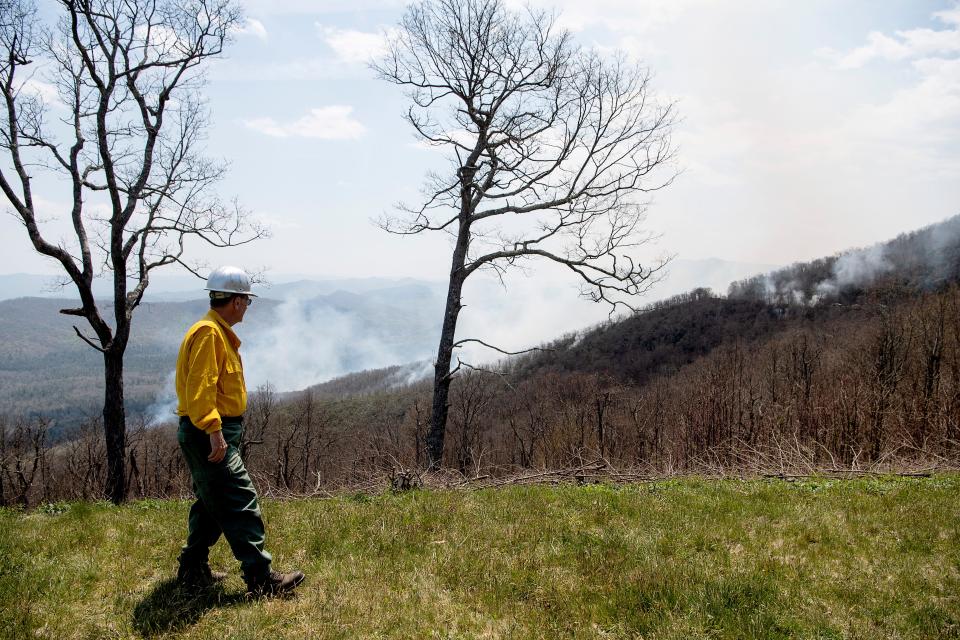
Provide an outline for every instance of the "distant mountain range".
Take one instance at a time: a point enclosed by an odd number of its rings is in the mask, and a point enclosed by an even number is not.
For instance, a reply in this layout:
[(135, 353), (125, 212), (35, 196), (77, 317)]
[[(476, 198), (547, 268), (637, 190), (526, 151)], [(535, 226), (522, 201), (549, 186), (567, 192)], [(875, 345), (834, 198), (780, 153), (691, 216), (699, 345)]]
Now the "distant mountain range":
[[(268, 283), (255, 286), (257, 291), (263, 297), (279, 300), (295, 298), (307, 299), (340, 291), (361, 294), (411, 285), (442, 291), (446, 282), (408, 278), (370, 277), (364, 278), (323, 278), (292, 274), (274, 276)], [(730, 282), (774, 269), (779, 265), (726, 261), (715, 257), (701, 260), (675, 259), (668, 265), (666, 278), (651, 294), (651, 299), (658, 299), (697, 287), (705, 287), (724, 292)], [(62, 276), (24, 273), (0, 274), (0, 301), (24, 297), (61, 298), (74, 299), (77, 295), (72, 284), (64, 284)], [(191, 275), (176, 275), (159, 273), (153, 277), (145, 295), (145, 302), (181, 302), (202, 298), (203, 281)], [(94, 289), (95, 295), (102, 297), (111, 295), (112, 285), (106, 278), (95, 280)]]
[[(295, 296), (308, 298), (342, 291), (361, 293), (412, 284), (417, 285), (439, 285), (431, 282), (409, 278), (370, 277), (366, 278), (319, 278), (296, 275), (279, 276), (275, 281), (257, 285), (257, 291), (262, 296), (280, 300)], [(16, 273), (12, 274), (0, 274), (0, 301), (21, 297), (72, 298), (77, 296), (72, 284), (63, 285), (63, 277), (52, 275)], [(145, 295), (145, 301), (185, 301), (202, 298), (203, 281), (191, 275), (158, 274), (153, 277)], [(112, 283), (103, 277), (94, 282), (94, 292), (98, 297), (110, 296), (112, 292)]]

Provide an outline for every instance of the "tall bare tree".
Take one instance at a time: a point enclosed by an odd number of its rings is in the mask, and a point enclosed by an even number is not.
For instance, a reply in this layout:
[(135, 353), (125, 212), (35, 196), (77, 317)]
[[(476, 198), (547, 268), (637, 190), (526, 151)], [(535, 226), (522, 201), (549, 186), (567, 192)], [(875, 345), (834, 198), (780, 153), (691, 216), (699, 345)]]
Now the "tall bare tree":
[(405, 118), (424, 142), (444, 150), (450, 168), (429, 176), (420, 205), (400, 205), (396, 214), (383, 218), (380, 226), (397, 234), (448, 233), (453, 240), (449, 285), (435, 370), (431, 423), (427, 439), (430, 465), (441, 463), (450, 381), (462, 364), (450, 369), (454, 350), (474, 338), (455, 340), (464, 281), (479, 270), (491, 270), (502, 277), (504, 270), (537, 257), (569, 269), (581, 283), (581, 294), (594, 301), (627, 306), (649, 287), (662, 263), (642, 266), (631, 252), (648, 238), (639, 229), (650, 193), (669, 185), (675, 173), (669, 168), (674, 154), (669, 135), (674, 118), (674, 105), (657, 103), (652, 96), (649, 73), (621, 57), (607, 58), (575, 47), (569, 34), (558, 29), (552, 16), (530, 10), (520, 15), (506, 10), (501, 0), (425, 0), (409, 7), (389, 45), (388, 53), (373, 64), (380, 77), (405, 89), (410, 101)]
[[(236, 205), (222, 203), (211, 190), (223, 173), (223, 166), (204, 157), (201, 146), (208, 119), (199, 91), (204, 81), (203, 64), (220, 53), (242, 16), (234, 0), (60, 0), (45, 7), (42, 15), (29, 0), (8, 0), (0, 3), (0, 90), (2, 94), (0, 188), (20, 220), (35, 251), (57, 262), (79, 295), (81, 307), (60, 311), (87, 320), (92, 337), (75, 327), (78, 336), (103, 355), (105, 384), (103, 424), (108, 460), (107, 495), (117, 503), (126, 497), (123, 365), (133, 317), (155, 269), (175, 263), (191, 268), (184, 255), (192, 238), (216, 247), (238, 245), (263, 235)], [(66, 191), (69, 201), (57, 210), (38, 211), (41, 190), (48, 194)], [(97, 300), (93, 291), (94, 278), (103, 275), (112, 282), (112, 299)], [(61, 213), (69, 231), (47, 225), (45, 217)]]

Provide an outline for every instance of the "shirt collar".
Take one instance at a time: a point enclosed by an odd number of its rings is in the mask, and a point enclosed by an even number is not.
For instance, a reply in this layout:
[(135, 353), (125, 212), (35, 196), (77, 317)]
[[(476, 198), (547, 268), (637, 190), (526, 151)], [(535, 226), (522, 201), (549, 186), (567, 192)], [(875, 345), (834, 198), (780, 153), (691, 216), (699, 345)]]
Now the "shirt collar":
[(216, 322), (221, 328), (234, 349), (237, 350), (241, 344), (240, 340), (232, 329), (232, 328), (215, 310), (211, 309), (207, 314), (207, 318)]

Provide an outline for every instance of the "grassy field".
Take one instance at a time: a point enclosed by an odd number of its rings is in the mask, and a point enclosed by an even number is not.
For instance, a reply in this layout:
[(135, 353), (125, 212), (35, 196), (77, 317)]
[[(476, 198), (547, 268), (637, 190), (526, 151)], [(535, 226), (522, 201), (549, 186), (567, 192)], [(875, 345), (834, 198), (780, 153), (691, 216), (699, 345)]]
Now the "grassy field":
[(211, 563), (232, 573), (223, 587), (195, 597), (183, 592), (173, 582), (176, 555), (185, 533), (187, 502), (146, 501), (117, 508), (106, 504), (49, 505), (31, 513), (0, 511), (0, 631), (5, 637), (52, 638), (418, 638), (960, 638), (960, 475), (940, 475), (930, 478), (822, 479), (799, 482), (686, 479), (628, 486), (511, 487), (497, 490), (429, 492), (265, 503), (269, 545), (278, 569), (300, 567), (309, 575), (295, 598), (247, 600), (236, 566), (223, 540), (216, 546)]

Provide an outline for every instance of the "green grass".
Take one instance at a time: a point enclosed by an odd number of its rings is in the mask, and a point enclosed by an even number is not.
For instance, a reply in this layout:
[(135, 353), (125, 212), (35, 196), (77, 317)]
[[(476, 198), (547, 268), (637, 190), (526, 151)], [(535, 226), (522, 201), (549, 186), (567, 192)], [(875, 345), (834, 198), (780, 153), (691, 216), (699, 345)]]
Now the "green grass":
[(265, 503), (269, 547), (278, 569), (300, 567), (309, 575), (295, 598), (246, 600), (236, 564), (222, 540), (214, 550), (212, 565), (232, 570), (225, 586), (199, 596), (185, 593), (174, 584), (175, 559), (185, 533), (188, 502), (146, 501), (118, 508), (104, 504), (57, 504), (29, 513), (0, 511), (0, 631), (8, 637), (75, 638), (179, 637), (218, 640), (251, 638), (865, 638), (960, 638), (960, 475), (941, 475), (925, 479), (814, 480), (803, 482), (686, 479), (631, 486), (514, 487), (477, 491), (416, 491), (403, 494)]

